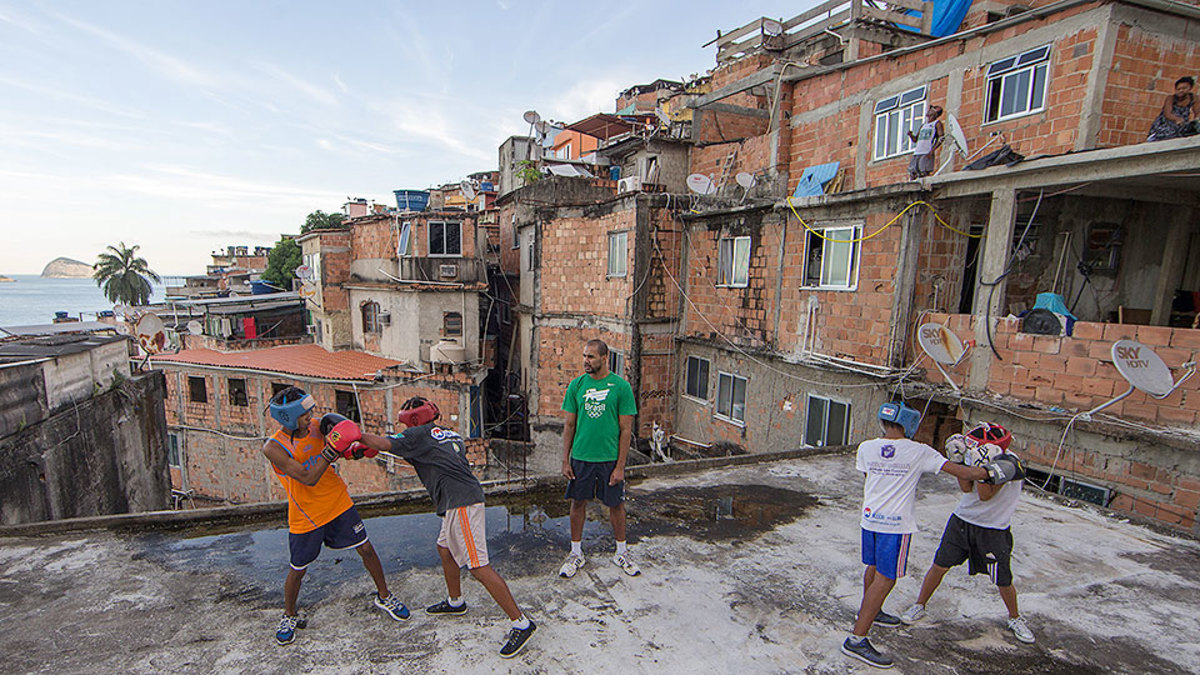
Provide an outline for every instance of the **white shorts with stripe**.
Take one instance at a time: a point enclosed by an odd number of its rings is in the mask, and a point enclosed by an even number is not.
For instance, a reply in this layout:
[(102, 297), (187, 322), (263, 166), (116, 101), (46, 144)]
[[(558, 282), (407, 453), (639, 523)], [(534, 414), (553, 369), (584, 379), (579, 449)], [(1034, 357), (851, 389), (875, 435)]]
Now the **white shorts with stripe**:
[(482, 502), (467, 506), (451, 509), (444, 515), (441, 529), (436, 545), (448, 549), (457, 564), (472, 569), (487, 566), (489, 562), (486, 543), (485, 506)]

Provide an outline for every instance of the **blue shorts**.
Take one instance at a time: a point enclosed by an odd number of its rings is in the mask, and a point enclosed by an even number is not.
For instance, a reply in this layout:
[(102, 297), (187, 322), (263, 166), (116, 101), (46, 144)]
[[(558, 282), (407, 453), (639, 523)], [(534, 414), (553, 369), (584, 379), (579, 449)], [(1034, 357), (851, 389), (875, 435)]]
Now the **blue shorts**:
[(599, 499), (607, 506), (614, 507), (621, 505), (624, 500), (624, 480), (610, 487), (609, 480), (617, 462), (591, 462), (579, 460), (572, 458), (570, 464), (575, 476), (568, 484), (565, 497), (572, 500), (583, 501)]
[(289, 533), (290, 565), (294, 570), (302, 570), (317, 559), (323, 544), (333, 550), (341, 550), (359, 547), (368, 540), (365, 527), (354, 506), (352, 506), (328, 523), (311, 531), (301, 534)]
[(905, 576), (911, 534), (880, 533), (862, 529), (862, 564), (875, 567), (877, 572), (893, 580)]

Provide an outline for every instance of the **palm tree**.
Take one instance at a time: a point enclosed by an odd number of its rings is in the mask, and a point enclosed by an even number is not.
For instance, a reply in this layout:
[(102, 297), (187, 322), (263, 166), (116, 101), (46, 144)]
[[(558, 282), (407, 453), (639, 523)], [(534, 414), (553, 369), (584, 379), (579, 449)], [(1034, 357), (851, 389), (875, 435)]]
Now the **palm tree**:
[(108, 246), (107, 251), (99, 255), (93, 267), (94, 271), (93, 276), (98, 286), (102, 286), (105, 294), (109, 301), (134, 306), (148, 304), (152, 289), (151, 284), (147, 277), (155, 282), (161, 282), (159, 275), (149, 269), (147, 261), (135, 254), (141, 246), (135, 245), (128, 248), (121, 241), (117, 247)]

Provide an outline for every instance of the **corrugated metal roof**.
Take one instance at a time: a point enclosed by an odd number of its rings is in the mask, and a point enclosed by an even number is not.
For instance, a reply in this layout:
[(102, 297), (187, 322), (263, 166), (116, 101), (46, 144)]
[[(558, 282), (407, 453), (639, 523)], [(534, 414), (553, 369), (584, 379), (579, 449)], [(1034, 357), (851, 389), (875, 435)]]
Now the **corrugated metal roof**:
[(98, 331), (116, 331), (116, 325), (95, 321), (84, 322), (78, 321), (71, 322), (31, 325), (0, 327), (0, 331), (16, 336), (52, 335), (66, 333), (82, 333)]
[(183, 350), (174, 354), (152, 356), (151, 362), (155, 364), (177, 363), (220, 367), (234, 369), (249, 369), (270, 371), (306, 377), (346, 380), (373, 381), (377, 371), (386, 368), (404, 365), (402, 362), (356, 351), (344, 351), (330, 352), (315, 344), (281, 346), (265, 349), (236, 352), (221, 352), (205, 349)]

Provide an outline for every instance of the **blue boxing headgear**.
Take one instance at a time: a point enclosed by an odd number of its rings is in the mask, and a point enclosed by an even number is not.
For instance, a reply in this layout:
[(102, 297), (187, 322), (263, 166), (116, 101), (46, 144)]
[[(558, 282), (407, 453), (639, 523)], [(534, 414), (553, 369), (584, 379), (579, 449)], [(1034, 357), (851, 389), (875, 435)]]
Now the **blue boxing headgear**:
[(279, 424), (290, 432), (297, 432), (299, 418), (316, 407), (313, 397), (297, 387), (291, 387), (280, 392), (270, 400), (269, 409), (271, 417), (276, 420)]
[(878, 412), (878, 418), (883, 421), (895, 423), (903, 427), (905, 436), (910, 439), (915, 435), (921, 420), (921, 414), (916, 410), (907, 406), (901, 402), (889, 402), (881, 405)]

